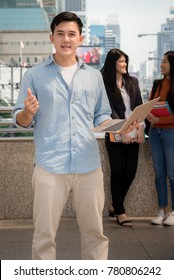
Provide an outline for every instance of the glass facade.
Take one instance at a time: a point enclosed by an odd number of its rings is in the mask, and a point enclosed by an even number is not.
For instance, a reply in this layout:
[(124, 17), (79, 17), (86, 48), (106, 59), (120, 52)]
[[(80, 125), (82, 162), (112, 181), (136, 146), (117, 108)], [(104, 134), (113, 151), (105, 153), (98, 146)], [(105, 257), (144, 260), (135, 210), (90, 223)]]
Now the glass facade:
[(21, 8), (17, 8), (15, 9), (7, 8), (9, 9), (3, 8), (5, 9), (0, 9), (0, 30), (6, 31), (14, 30), (12, 31), (19, 30), (17, 31), (26, 30), (24, 31), (33, 30), (38, 30), (43, 31), (48, 30), (50, 29), (49, 24), (48, 18), (46, 12), (41, 8), (32, 8), (32, 14), (30, 9), (23, 8), (21, 13)]
[(38, 1), (36, 0), (1, 0), (0, 3), (0, 8), (15, 8), (19, 7), (24, 8), (29, 8), (29, 7), (31, 8), (40, 7), (40, 5)]
[(68, 11), (68, 10), (73, 11), (82, 11), (82, 4), (81, 2), (83, 1), (79, 0), (72, 1), (70, 0), (66, 0), (65, 3), (65, 10)]

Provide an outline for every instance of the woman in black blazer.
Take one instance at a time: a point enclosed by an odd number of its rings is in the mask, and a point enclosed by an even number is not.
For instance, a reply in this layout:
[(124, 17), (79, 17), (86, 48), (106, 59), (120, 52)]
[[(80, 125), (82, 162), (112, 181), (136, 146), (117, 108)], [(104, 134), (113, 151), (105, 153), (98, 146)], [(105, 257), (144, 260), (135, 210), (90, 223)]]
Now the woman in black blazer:
[[(131, 222), (125, 213), (124, 202), (125, 197), (135, 177), (137, 168), (139, 148), (139, 143), (144, 142), (144, 123), (140, 123), (136, 130), (136, 131), (119, 136), (114, 135), (110, 133), (106, 133), (105, 139), (110, 163), (111, 175), (111, 183), (110, 181), (113, 211), (110, 210), (110, 216), (116, 216), (118, 224), (126, 226), (131, 226)], [(108, 53), (103, 67), (101, 71), (112, 111), (111, 117), (114, 119), (127, 119), (135, 107), (142, 104), (142, 99), (137, 78), (130, 76), (128, 72), (128, 56), (122, 51), (118, 49), (111, 49)]]

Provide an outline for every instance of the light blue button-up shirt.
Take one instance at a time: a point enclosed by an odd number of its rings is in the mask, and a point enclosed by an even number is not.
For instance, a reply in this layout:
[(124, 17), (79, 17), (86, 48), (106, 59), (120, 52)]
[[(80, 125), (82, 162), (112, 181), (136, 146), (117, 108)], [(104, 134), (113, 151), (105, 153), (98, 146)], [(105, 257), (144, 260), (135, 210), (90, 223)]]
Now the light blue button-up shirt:
[(14, 121), (17, 126), (16, 119), (17, 113), (24, 108), (24, 100), (27, 96), (27, 89), (29, 86), (39, 102), (39, 108), (34, 118), (35, 163), (50, 172), (57, 174), (80, 173), (87, 173), (95, 170), (100, 167), (100, 161), (98, 144), (95, 136), (91, 129), (107, 119), (110, 119), (111, 112), (103, 81), (102, 77), (99, 71), (85, 64), (79, 58), (78, 67), (74, 76), (72, 89), (70, 89), (64, 80), (60, 72), (59, 66), (55, 62), (51, 55), (46, 61), (26, 71), (23, 78), (18, 99), (13, 112)]

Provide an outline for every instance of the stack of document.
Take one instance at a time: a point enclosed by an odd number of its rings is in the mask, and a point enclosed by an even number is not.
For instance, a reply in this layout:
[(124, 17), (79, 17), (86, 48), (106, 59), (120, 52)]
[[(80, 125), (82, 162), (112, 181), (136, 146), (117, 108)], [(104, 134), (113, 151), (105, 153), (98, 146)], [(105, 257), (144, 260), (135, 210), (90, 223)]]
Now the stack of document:
[(158, 102), (156, 103), (151, 111), (152, 114), (158, 117), (166, 116), (170, 116), (168, 115), (172, 114), (172, 111), (167, 101), (160, 101), (162, 102)]

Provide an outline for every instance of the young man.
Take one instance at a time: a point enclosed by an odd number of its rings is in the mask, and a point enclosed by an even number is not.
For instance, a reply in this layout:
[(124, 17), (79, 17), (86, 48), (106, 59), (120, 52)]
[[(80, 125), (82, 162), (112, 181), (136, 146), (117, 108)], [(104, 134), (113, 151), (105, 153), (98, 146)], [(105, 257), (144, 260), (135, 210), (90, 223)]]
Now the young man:
[(35, 229), (33, 238), (32, 251), (32, 259), (56, 259), (56, 246), (55, 239), (63, 209), (68, 197), (69, 192), (72, 191), (73, 202), (81, 235), (81, 259), (107, 259), (108, 251), (108, 239), (103, 235), (102, 214), (104, 203), (103, 175), (101, 170), (98, 145), (91, 128), (99, 125), (109, 119), (111, 113), (102, 78), (100, 72), (95, 69), (84, 64), (76, 55), (76, 49), (82, 43), (83, 39), (81, 34), (83, 25), (80, 19), (74, 13), (64, 12), (55, 17), (51, 24), (51, 32), (50, 39), (55, 48), (55, 53), (42, 63), (28, 70), (23, 77), (19, 96), (13, 112), (14, 120), (16, 124), (28, 128), (34, 119), (35, 159), (35, 165), (32, 183), (34, 192), (34, 199), (33, 216)]

